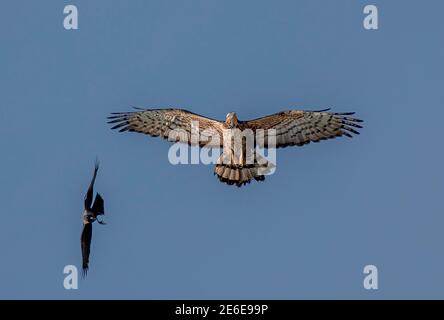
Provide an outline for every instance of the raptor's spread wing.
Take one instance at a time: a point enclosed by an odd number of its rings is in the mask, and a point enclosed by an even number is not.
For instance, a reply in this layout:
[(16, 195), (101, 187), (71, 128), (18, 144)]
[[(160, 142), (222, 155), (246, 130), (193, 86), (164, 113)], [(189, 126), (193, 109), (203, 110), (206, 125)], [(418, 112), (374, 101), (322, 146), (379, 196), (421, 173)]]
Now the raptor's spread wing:
[[(180, 141), (192, 145), (196, 145), (210, 147), (223, 147), (223, 142), (222, 140), (224, 127), (223, 122), (205, 117), (182, 109), (147, 109), (142, 111), (113, 113), (109, 118), (109, 123), (114, 124), (113, 129), (119, 129), (120, 133), (126, 131), (143, 133), (155, 137), (159, 136), (170, 141)], [(193, 132), (200, 133), (194, 136)]]
[(352, 134), (360, 134), (353, 128), (363, 128), (359, 124), (362, 120), (350, 117), (355, 112), (339, 113), (328, 112), (329, 109), (318, 111), (311, 111), (293, 110), (281, 112), (253, 120), (241, 122), (240, 126), (242, 130), (247, 129), (251, 129), (256, 133), (256, 137), (262, 138), (257, 140), (257, 144), (261, 147), (273, 147), (271, 138), (275, 133), (275, 147), (300, 146), (310, 143), (342, 136), (352, 137)]

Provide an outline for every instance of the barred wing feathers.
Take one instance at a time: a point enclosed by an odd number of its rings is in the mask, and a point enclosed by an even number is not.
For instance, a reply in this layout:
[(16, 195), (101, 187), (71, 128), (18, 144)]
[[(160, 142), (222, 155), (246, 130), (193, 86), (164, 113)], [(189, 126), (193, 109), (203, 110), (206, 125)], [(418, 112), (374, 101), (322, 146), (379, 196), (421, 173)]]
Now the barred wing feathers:
[[(360, 134), (355, 128), (363, 128), (358, 123), (363, 122), (362, 120), (350, 117), (355, 112), (339, 113), (328, 112), (329, 108), (325, 110), (313, 111), (293, 110), (280, 112), (272, 115), (248, 121), (241, 122), (240, 126), (242, 130), (247, 129), (252, 129), (260, 138), (257, 142), (260, 147), (268, 148), (268, 138), (270, 133), (266, 131), (272, 129), (276, 129), (276, 147), (301, 146), (313, 142), (317, 142), (342, 136), (352, 137), (352, 134)], [(263, 134), (257, 129), (264, 129)]]
[[(109, 123), (114, 124), (113, 129), (117, 129), (121, 132), (129, 131), (143, 133), (155, 137), (159, 136), (165, 139), (173, 138), (172, 141), (179, 141), (193, 145), (212, 147), (223, 147), (223, 140), (218, 137), (223, 137), (223, 122), (205, 117), (182, 109), (147, 109), (142, 111), (113, 113), (109, 118)], [(193, 131), (197, 133), (196, 138), (192, 137), (192, 125), (197, 123), (199, 128)], [(212, 139), (215, 135), (220, 139)]]

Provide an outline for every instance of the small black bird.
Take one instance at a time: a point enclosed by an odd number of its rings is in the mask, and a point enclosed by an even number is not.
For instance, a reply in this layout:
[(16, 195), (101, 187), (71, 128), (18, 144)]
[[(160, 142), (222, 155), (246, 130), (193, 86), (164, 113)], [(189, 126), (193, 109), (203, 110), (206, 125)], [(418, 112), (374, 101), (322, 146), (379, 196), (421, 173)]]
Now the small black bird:
[(98, 192), (95, 198), (94, 203), (92, 203), (93, 197), (93, 189), (99, 165), (98, 161), (96, 159), (94, 174), (86, 195), (84, 201), (83, 224), (83, 228), (81, 236), (81, 246), (83, 263), (82, 264), (82, 277), (85, 277), (87, 275), (89, 260), (91, 240), (92, 238), (92, 223), (97, 220), (98, 224), (105, 224), (104, 222), (99, 220), (98, 217), (100, 215), (104, 215), (104, 201)]

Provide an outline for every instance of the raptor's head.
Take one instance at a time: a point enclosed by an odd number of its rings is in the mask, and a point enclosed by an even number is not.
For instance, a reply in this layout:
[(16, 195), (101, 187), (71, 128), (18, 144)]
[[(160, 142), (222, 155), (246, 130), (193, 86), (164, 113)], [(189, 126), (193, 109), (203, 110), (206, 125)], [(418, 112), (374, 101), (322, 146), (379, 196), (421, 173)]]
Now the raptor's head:
[(238, 123), (238, 119), (236, 114), (235, 112), (231, 112), (226, 115), (226, 123), (229, 128), (233, 128), (237, 127)]

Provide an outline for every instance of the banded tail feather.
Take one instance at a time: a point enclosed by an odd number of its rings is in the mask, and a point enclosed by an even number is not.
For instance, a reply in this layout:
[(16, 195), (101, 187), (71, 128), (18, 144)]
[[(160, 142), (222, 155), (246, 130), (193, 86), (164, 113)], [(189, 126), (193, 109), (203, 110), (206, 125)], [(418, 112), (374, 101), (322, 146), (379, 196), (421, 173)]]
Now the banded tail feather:
[(254, 152), (254, 163), (248, 164), (236, 164), (232, 162), (225, 163), (223, 154), (218, 158), (214, 173), (220, 181), (229, 185), (235, 185), (239, 187), (250, 183), (253, 179), (257, 181), (265, 181), (265, 175), (269, 175), (276, 166), (270, 162), (263, 157)]

